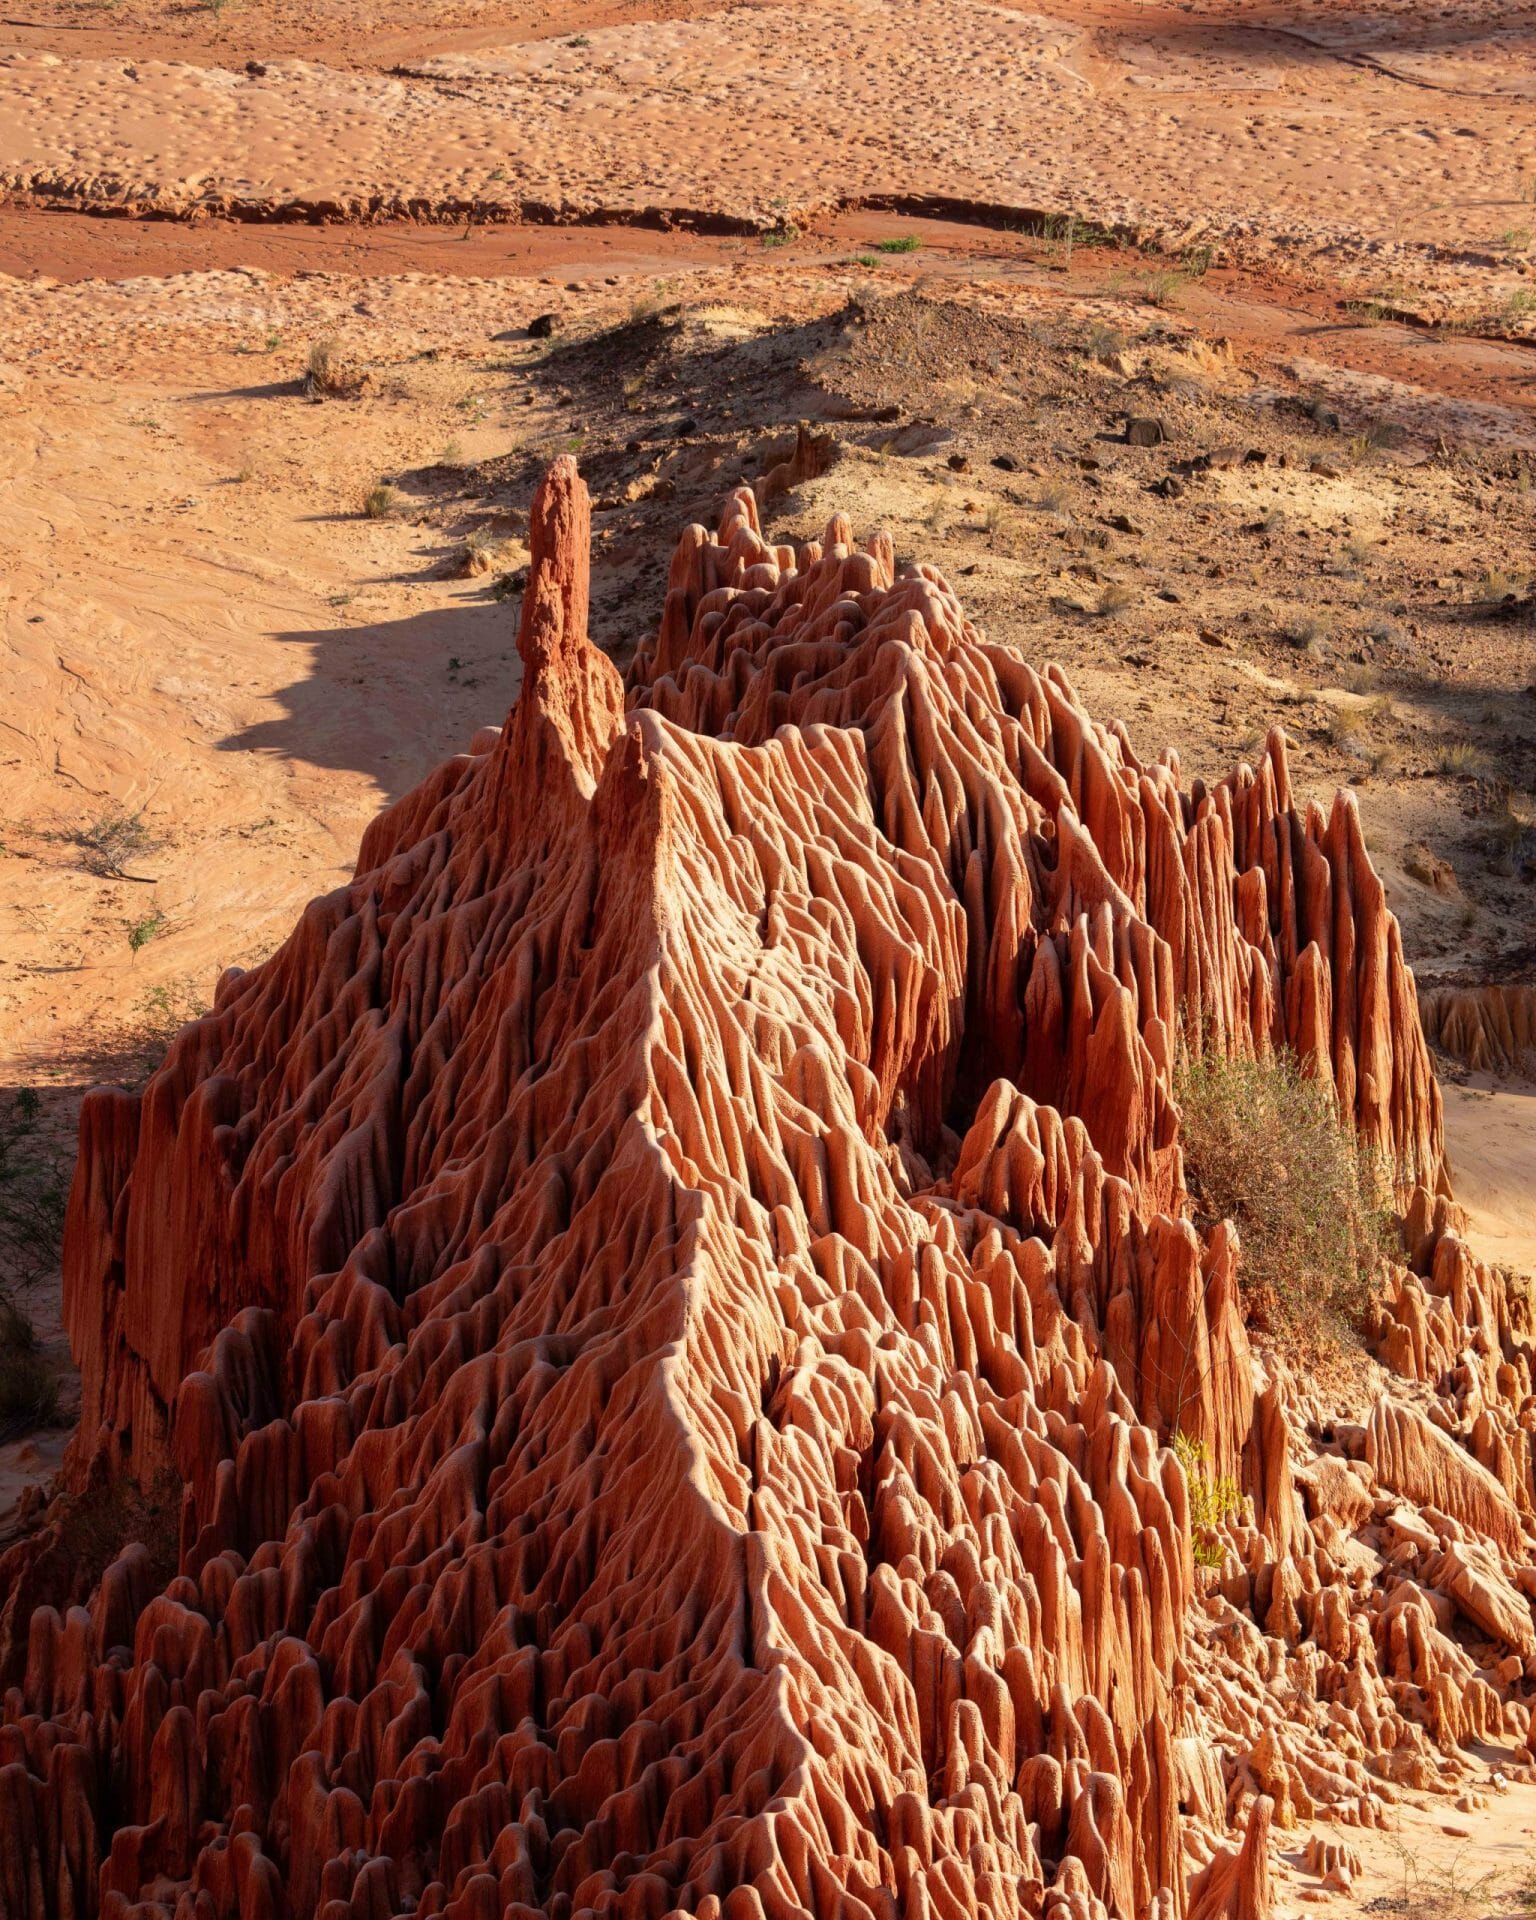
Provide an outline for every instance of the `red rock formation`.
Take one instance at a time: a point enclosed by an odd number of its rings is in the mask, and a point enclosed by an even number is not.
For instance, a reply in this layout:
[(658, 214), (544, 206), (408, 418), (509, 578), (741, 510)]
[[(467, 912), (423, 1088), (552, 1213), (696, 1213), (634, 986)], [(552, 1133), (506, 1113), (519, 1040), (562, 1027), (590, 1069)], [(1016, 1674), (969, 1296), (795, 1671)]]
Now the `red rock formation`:
[(1445, 987), (1421, 991), (1419, 998), (1421, 1018), (1428, 1042), (1479, 1071), (1527, 1070), (1536, 1065), (1536, 986), (1509, 984), (1462, 988)]
[[(1503, 1286), (1464, 1252), (1444, 1192), (1439, 1106), (1399, 940), (1346, 798), (1328, 816), (1292, 808), (1282, 742), (1211, 790), (1086, 717), (1063, 676), (980, 639), (941, 578), (834, 522), (801, 554), (763, 543), (750, 494), (679, 543), (660, 629), (624, 689), (586, 637), (586, 498), (571, 461), (557, 462), (535, 504), (517, 707), (373, 824), (351, 884), (314, 903), (272, 961), (222, 980), (213, 1012), (183, 1032), (143, 1097), (90, 1096), (69, 1223), (65, 1306), (85, 1385), (75, 1476), (173, 1471), (182, 1489), (179, 1571), (160, 1592), (138, 1547), (79, 1593), (52, 1526), (0, 1560), (0, 1914), (67, 1920), (383, 1920), (386, 1915), (1029, 1915), (1206, 1920), (1268, 1911), (1270, 1830), (1316, 1809), (1367, 1822), (1476, 1736), (1528, 1734), (1517, 1678), (1448, 1636), (1454, 1610), (1522, 1654), (1516, 1558), (1533, 1506), (1512, 1442), (1532, 1354)], [(1414, 1254), (1378, 1307), (1382, 1351), (1431, 1388), (1438, 1425), (1383, 1405), (1348, 1432), (1293, 1380), (1260, 1372), (1242, 1330), (1235, 1234), (1188, 1220), (1170, 1068), (1181, 1033), (1232, 1049), (1299, 1048), (1399, 1170)], [(1186, 1477), (1167, 1444), (1182, 1429), (1247, 1493), (1217, 1571), (1194, 1564)]]

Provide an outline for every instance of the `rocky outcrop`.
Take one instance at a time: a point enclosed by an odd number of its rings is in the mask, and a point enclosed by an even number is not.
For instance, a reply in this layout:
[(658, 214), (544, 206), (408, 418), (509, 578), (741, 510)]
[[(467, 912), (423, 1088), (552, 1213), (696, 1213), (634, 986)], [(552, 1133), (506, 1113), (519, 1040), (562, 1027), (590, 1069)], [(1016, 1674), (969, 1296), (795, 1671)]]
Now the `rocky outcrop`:
[(1419, 997), (1421, 1017), (1428, 1042), (1477, 1071), (1528, 1071), (1536, 1066), (1536, 985), (1495, 984), (1472, 987), (1445, 987), (1423, 990)]
[[(978, 636), (943, 579), (837, 520), (801, 551), (764, 542), (749, 493), (679, 543), (660, 626), (624, 686), (586, 638), (586, 493), (566, 459), (535, 501), (516, 708), (369, 829), (352, 882), (314, 903), (271, 961), (221, 982), (213, 1011), (182, 1034), (142, 1098), (90, 1096), (68, 1229), (66, 1310), (85, 1385), (75, 1478), (171, 1472), (182, 1489), (179, 1567), (166, 1584), (131, 1547), (89, 1591), (73, 1586), (55, 1522), (2, 1561), (0, 1797), (5, 1915), (253, 1920), (442, 1915), (1011, 1915), (1212, 1920), (1269, 1911), (1271, 1831), (1313, 1811), (1377, 1822), (1402, 1786), (1458, 1777), (1458, 1742), (1528, 1734), (1515, 1634), (1531, 1508), (1509, 1443), (1531, 1372), (1502, 1283), (1463, 1253), (1445, 1193), (1439, 1107), (1399, 939), (1346, 797), (1328, 814), (1292, 806), (1283, 741), (1212, 789), (1086, 716), (1066, 680)], [(1239, 1051), (1294, 1046), (1396, 1168), (1414, 1256), (1382, 1295), (1377, 1341), (1400, 1346), (1444, 1426), (1355, 1428), (1247, 1343), (1236, 1234), (1189, 1217), (1172, 1070), (1181, 1038)], [(1242, 1490), (1194, 1551), (1190, 1512), (1208, 1474)], [(1449, 1632), (1454, 1610), (1502, 1640), (1485, 1661)]]

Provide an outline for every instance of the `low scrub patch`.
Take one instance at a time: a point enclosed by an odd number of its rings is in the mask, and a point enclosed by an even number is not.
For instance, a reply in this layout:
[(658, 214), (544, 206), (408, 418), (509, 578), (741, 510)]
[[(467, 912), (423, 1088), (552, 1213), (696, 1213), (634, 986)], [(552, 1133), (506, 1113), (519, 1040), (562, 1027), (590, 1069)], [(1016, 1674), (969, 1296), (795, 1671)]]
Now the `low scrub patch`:
[(1364, 1316), (1376, 1263), (1387, 1245), (1390, 1194), (1385, 1167), (1358, 1146), (1351, 1128), (1341, 1120), (1329, 1086), (1307, 1074), (1289, 1052), (1258, 1059), (1228, 1059), (1205, 1053), (1184, 1058), (1177, 1078), (1187, 1179), (1203, 1215), (1235, 1222), (1243, 1245), (1239, 1274), (1251, 1324), (1316, 1347), (1334, 1344)]

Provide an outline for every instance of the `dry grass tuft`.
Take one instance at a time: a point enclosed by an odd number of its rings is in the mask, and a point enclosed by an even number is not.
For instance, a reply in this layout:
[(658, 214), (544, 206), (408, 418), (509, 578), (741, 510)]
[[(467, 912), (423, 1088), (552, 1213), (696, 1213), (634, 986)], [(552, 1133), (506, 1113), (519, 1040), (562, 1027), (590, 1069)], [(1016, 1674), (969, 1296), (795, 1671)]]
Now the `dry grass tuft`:
[(335, 339), (329, 336), (315, 342), (308, 352), (302, 388), (308, 397), (315, 399), (353, 397), (361, 390), (362, 376)]
[(1103, 586), (1092, 609), (1099, 617), (1109, 617), (1125, 611), (1136, 602), (1136, 594), (1131, 588), (1121, 583), (1112, 582)]
[(1475, 743), (1464, 741), (1443, 741), (1436, 750), (1432, 762), (1433, 770), (1444, 777), (1456, 779), (1484, 777), (1488, 769), (1487, 755)]
[(1204, 1215), (1234, 1220), (1241, 1238), (1240, 1280), (1253, 1324), (1321, 1349), (1335, 1346), (1364, 1313), (1376, 1262), (1384, 1247), (1389, 1216), (1385, 1171), (1357, 1146), (1352, 1130), (1340, 1119), (1330, 1087), (1307, 1074), (1289, 1052), (1258, 1059), (1227, 1059), (1208, 1053), (1183, 1059), (1177, 1078), (1187, 1176)]

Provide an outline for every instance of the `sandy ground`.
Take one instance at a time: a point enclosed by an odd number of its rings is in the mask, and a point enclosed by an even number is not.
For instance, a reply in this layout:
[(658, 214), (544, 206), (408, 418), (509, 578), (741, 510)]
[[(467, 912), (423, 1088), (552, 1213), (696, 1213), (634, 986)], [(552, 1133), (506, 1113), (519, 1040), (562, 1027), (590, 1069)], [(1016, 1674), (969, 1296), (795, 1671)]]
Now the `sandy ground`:
[(1447, 1141), (1456, 1193), (1469, 1216), (1473, 1245), (1484, 1259), (1536, 1275), (1536, 1087), (1517, 1081), (1496, 1082), (1486, 1075), (1474, 1075), (1465, 1084), (1444, 1086)]
[[(1281, 1877), (1277, 1889), (1276, 1920), (1298, 1920), (1301, 1915), (1401, 1915), (1407, 1920), (1513, 1920), (1530, 1913), (1536, 1892), (1536, 1786), (1500, 1783), (1499, 1762), (1509, 1757), (1497, 1748), (1480, 1751), (1489, 1768), (1485, 1783), (1453, 1802), (1421, 1795), (1408, 1795), (1391, 1826), (1377, 1831), (1322, 1824), (1282, 1838)], [(1348, 1891), (1325, 1889), (1301, 1862), (1305, 1842), (1312, 1835), (1354, 1851), (1362, 1870)], [(1299, 1839), (1301, 1844), (1285, 1848), (1286, 1839)]]
[[(1274, 256), (1370, 274), (1387, 303), (1410, 303), (1470, 261), (1489, 271), (1485, 324), (1529, 325), (1521, 300), (1530, 271), (1529, 178), (1536, 173), (1536, 62), (1524, 9), (1441, 9), (1424, 25), (1400, 8), (1007, 8), (966, 0), (819, 0), (818, 5), (745, 5), (641, 19), (611, 7), (572, 8), (530, 39), (528, 11), (509, 10), (504, 44), (454, 45), (457, 14), (411, 52), (381, 45), (379, 65), (339, 65), (279, 52), (234, 64), (260, 8), (228, 9), (228, 45), (209, 37), (185, 60), (150, 8), (112, 28), (119, 50), (106, 59), (82, 50), (76, 17), (0, 33), (0, 191), (50, 201), (176, 213), (215, 209), (262, 217), (372, 217), (391, 210), (476, 218), (595, 216), (783, 227), (850, 204), (945, 202), (1020, 220), (1070, 211), (1181, 247), (1204, 239), (1243, 257)], [(963, 96), (933, 77), (964, 71)]]

